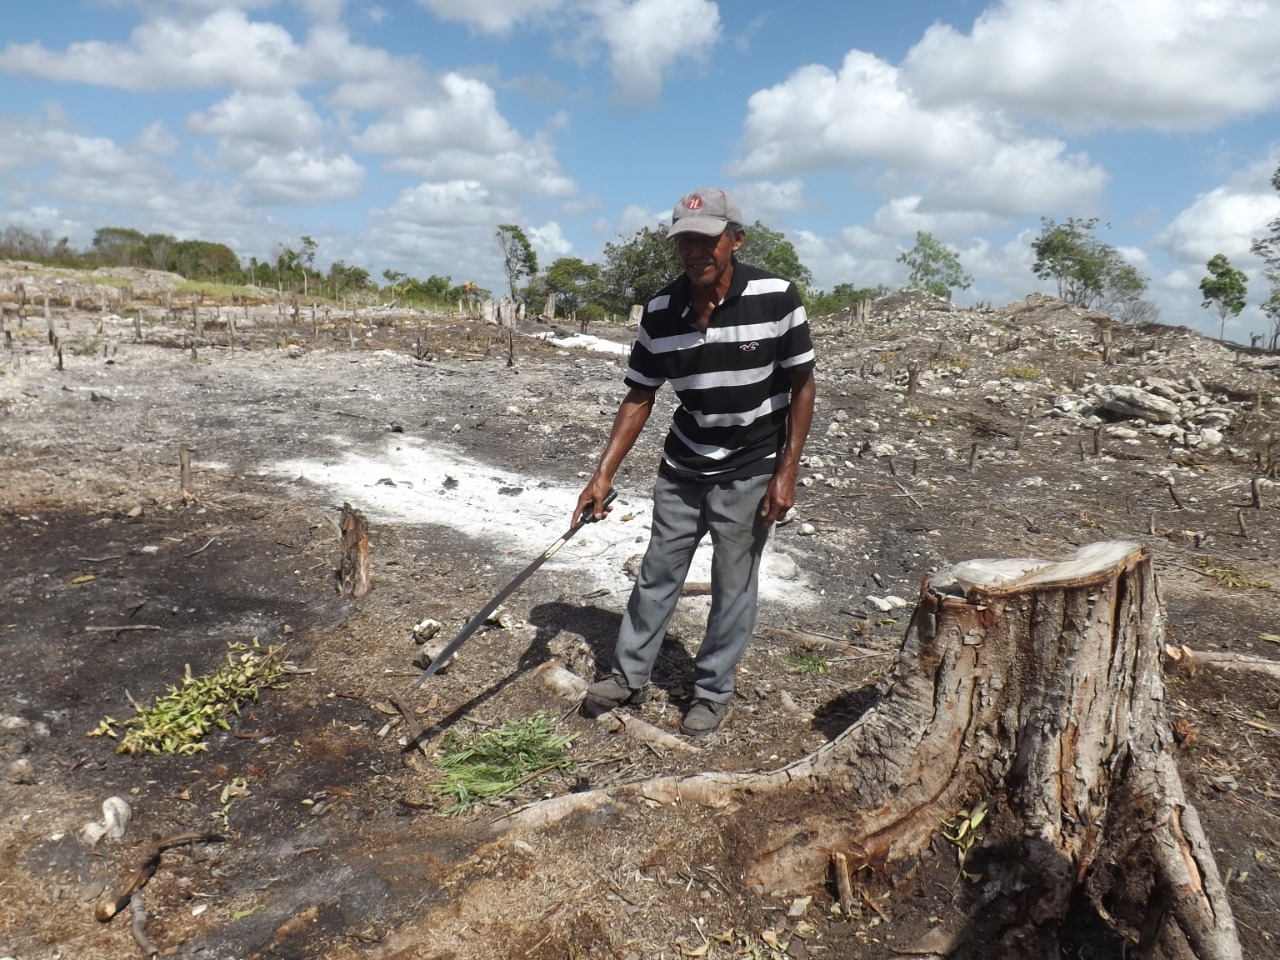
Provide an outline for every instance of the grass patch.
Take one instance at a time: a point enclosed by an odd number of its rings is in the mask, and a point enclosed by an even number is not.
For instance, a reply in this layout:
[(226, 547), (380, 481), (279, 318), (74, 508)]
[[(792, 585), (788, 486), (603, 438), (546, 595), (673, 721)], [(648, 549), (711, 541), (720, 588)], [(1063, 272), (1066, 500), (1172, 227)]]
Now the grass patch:
[(1017, 364), (1006, 369), (1001, 375), (1006, 378), (1025, 380), (1037, 380), (1043, 377), (1044, 371), (1038, 368), (1028, 364)]
[(1269, 590), (1273, 587), (1270, 583), (1251, 580), (1241, 568), (1234, 564), (1208, 557), (1196, 559), (1196, 566), (1221, 586), (1230, 589), (1238, 589), (1249, 588)]
[(827, 673), (829, 669), (829, 663), (820, 655), (810, 651), (797, 651), (785, 654), (781, 658), (782, 663), (789, 669), (797, 673), (808, 675), (819, 675)]
[(252, 299), (261, 295), (256, 290), (252, 290), (242, 285), (219, 283), (204, 281), (185, 281), (177, 285), (176, 291), (185, 294), (200, 294), (214, 301), (230, 301), (234, 298)]
[(509, 721), (498, 728), (468, 741), (451, 730), (442, 740), (439, 765), (446, 773), (445, 781), (436, 787), (438, 794), (454, 798), (454, 804), (444, 812), (448, 816), (455, 816), (466, 812), (477, 803), (509, 796), (524, 786), (551, 772), (572, 770), (574, 764), (567, 749), (576, 737), (571, 734), (557, 734), (555, 721), (543, 714), (536, 714), (528, 718)]
[(101, 345), (99, 339), (95, 337), (91, 337), (75, 345), (71, 351), (72, 355), (80, 357), (95, 357), (99, 352)]
[(284, 675), (283, 647), (260, 648), (256, 638), (252, 645), (233, 643), (228, 645), (227, 665), (210, 674), (193, 676), (188, 665), (181, 686), (171, 686), (167, 695), (157, 698), (149, 709), (135, 703), (136, 716), (122, 722), (106, 717), (88, 737), (106, 736), (120, 740), (116, 752), (133, 755), (171, 753), (189, 755), (208, 749), (202, 739), (212, 728), (230, 729), (229, 716), (238, 715), (241, 703), (257, 700), (262, 689), (282, 687)]

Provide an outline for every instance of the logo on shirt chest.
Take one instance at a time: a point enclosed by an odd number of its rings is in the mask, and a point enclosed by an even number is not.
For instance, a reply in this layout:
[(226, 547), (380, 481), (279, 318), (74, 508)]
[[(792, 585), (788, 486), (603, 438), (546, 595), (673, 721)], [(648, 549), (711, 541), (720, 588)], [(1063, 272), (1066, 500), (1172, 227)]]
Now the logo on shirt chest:
[(744, 343), (739, 346), (739, 350), (746, 352), (754, 352), (759, 346), (758, 341), (753, 341), (748, 343)]

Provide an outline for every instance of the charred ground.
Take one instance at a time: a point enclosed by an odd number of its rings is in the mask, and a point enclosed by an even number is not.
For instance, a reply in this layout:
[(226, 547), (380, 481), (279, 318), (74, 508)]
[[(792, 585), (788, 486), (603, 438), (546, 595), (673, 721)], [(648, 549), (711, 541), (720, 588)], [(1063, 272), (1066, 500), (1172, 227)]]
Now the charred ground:
[[(595, 461), (623, 386), (616, 358), (536, 340), (545, 323), (508, 334), (470, 320), (365, 311), (362, 318), (282, 319), (273, 303), (248, 308), (232, 351), (227, 323), (209, 318), (200, 341), (180, 314), (144, 304), (141, 322), (74, 297), (50, 310), (64, 365), (57, 370), (43, 318), (5, 319), (15, 345), (0, 358), (1, 599), (0, 749), (9, 774), (0, 786), (0, 952), (17, 958), (138, 956), (124, 917), (99, 925), (92, 903), (120, 887), (159, 839), (189, 830), (224, 832), (226, 841), (171, 849), (145, 891), (151, 939), (166, 954), (193, 957), (581, 957), (768, 956), (778, 941), (794, 956), (893, 957), (958, 910), (974, 917), (970, 946), (981, 956), (983, 884), (959, 878), (953, 848), (941, 838), (921, 864), (869, 864), (859, 877), (869, 899), (859, 919), (834, 919), (822, 877), (806, 916), (739, 882), (753, 824), (800, 813), (777, 806), (740, 815), (731, 828), (691, 827), (677, 806), (636, 820), (583, 822), (495, 842), (485, 831), (502, 806), (444, 820), (434, 765), (402, 750), (387, 694), (414, 682), (412, 625), (431, 616), (452, 633), (531, 557), (511, 539), (371, 512), (374, 592), (355, 602), (336, 593), (337, 509), (360, 495), (278, 467), (357, 454), (377, 464), (403, 439), (555, 489), (572, 489)], [(697, 754), (658, 754), (583, 721), (528, 673), (553, 656), (587, 679), (608, 657), (626, 593), (573, 570), (547, 571), (512, 598), (509, 626), (480, 633), (452, 669), (412, 695), (433, 746), (447, 729), (472, 732), (541, 710), (578, 735), (576, 773), (546, 781), (523, 799), (671, 772), (772, 767), (804, 754), (837, 734), (873, 702), (910, 610), (883, 611), (868, 597), (913, 599), (925, 571), (979, 556), (1061, 556), (1094, 539), (1134, 539), (1151, 549), (1163, 581), (1172, 644), (1280, 659), (1276, 597), (1280, 491), (1264, 478), (1255, 510), (1251, 482), (1268, 471), (1276, 451), (1280, 362), (1176, 328), (1127, 328), (1041, 297), (993, 310), (958, 311), (920, 294), (882, 300), (865, 324), (843, 316), (815, 321), (821, 391), (796, 521), (778, 528), (774, 545), (800, 568), (790, 602), (767, 601), (727, 727)], [(1247, 957), (1271, 955), (1280, 931), (1280, 681), (1262, 674), (1183, 665), (1168, 674), (1172, 713), (1185, 724), (1180, 767), (1230, 883)], [(306, 670), (252, 704), (199, 755), (127, 758), (85, 732), (180, 683), (185, 665), (206, 673), (255, 636)], [(672, 626), (644, 719), (674, 730), (706, 601), (688, 598)], [(645, 519), (621, 520), (647, 493), (662, 433), (659, 413), (619, 480), (622, 503), (596, 538), (633, 542)], [(1105, 408), (1098, 387), (1157, 383), (1179, 408), (1164, 437)], [(793, 672), (783, 660), (809, 634), (861, 647), (818, 676)], [(124, 840), (85, 845), (78, 832), (113, 794), (127, 799), (135, 813)], [(1121, 948), (1083, 910), (1072, 956), (1119, 957)], [(365, 477), (367, 495), (415, 480), (390, 466)], [(566, 496), (562, 518), (497, 517), (557, 536), (573, 503)], [(177, 450), (191, 449), (195, 501), (180, 496)], [(564, 875), (565, 849), (593, 857), (592, 876)], [(590, 332), (622, 343), (629, 331), (606, 326)], [(975, 859), (1001, 853), (998, 836)]]

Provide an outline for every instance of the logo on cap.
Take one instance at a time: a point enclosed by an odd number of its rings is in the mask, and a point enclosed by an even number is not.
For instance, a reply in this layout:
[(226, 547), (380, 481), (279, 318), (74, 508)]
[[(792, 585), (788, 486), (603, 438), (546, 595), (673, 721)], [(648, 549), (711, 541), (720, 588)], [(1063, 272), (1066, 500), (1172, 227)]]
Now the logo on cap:
[(702, 197), (695, 195), (688, 199), (686, 205), (688, 210), (693, 211), (701, 209), (703, 202)]

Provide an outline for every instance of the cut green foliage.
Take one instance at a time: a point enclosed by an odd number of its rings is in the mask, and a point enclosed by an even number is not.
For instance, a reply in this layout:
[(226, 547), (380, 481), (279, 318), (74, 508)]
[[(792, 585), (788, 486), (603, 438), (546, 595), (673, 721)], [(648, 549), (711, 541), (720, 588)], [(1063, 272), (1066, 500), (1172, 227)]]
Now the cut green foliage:
[(1209, 557), (1204, 557), (1196, 559), (1196, 566), (1223, 587), (1230, 589), (1252, 588), (1266, 590), (1271, 590), (1271, 583), (1251, 580), (1245, 572), (1238, 566), (1227, 561), (1222, 561)]
[(189, 755), (208, 749), (200, 739), (213, 728), (230, 729), (229, 715), (239, 715), (240, 704), (257, 699), (262, 689), (280, 687), (284, 676), (283, 647), (260, 648), (256, 638), (251, 645), (233, 643), (228, 645), (227, 665), (211, 674), (194, 677), (187, 666), (181, 686), (171, 686), (167, 695), (157, 698), (149, 709), (135, 704), (137, 715), (121, 723), (107, 716), (88, 736), (107, 736), (120, 741), (116, 752), (133, 755), (171, 753)]
[(784, 665), (796, 673), (811, 675), (820, 675), (828, 672), (829, 665), (825, 658), (820, 655), (810, 651), (798, 651), (783, 655), (781, 659)]
[(80, 357), (93, 357), (98, 354), (100, 347), (100, 340), (94, 336), (79, 343), (71, 349), (72, 355)]
[(987, 817), (988, 809), (984, 801), (975, 806), (972, 812), (961, 809), (954, 819), (944, 821), (942, 835), (945, 839), (956, 847), (958, 866), (962, 875), (971, 879), (970, 875), (965, 872), (965, 863), (970, 852), (983, 839), (977, 830)]
[(508, 796), (527, 784), (550, 772), (571, 770), (574, 765), (567, 749), (576, 737), (569, 734), (557, 734), (555, 721), (541, 713), (528, 718), (509, 721), (498, 728), (468, 741), (451, 730), (442, 740), (439, 764), (446, 774), (446, 780), (435, 788), (440, 795), (454, 798), (455, 804), (444, 812), (451, 817), (466, 812), (476, 803)]

